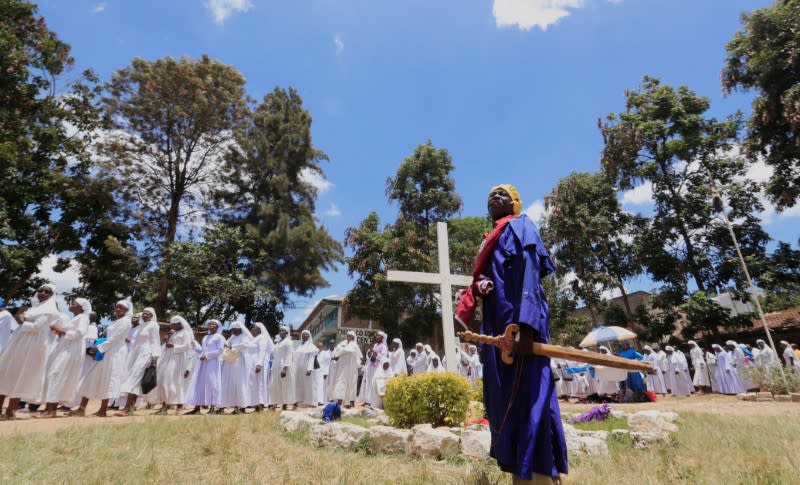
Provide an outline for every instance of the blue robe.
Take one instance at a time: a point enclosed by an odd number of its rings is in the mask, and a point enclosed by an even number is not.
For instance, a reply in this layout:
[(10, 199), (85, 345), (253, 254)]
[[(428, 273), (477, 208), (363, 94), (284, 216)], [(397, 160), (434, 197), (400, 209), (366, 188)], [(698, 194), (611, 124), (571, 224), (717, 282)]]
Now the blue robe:
[[(646, 387), (643, 379), (641, 373), (637, 372), (629, 372), (625, 384), (627, 388), (635, 392), (646, 392)], [(644, 356), (638, 352), (632, 347), (630, 347), (626, 350), (619, 350), (618, 356), (633, 360), (643, 360)]]
[[(515, 474), (524, 479), (531, 479), (534, 472), (548, 477), (568, 472), (566, 443), (549, 358), (542, 356), (515, 357), (513, 365), (502, 364), (500, 349), (484, 344), (481, 349), (483, 362), (484, 402), (489, 420), (492, 440), (490, 453), (503, 471)], [(537, 332), (537, 342), (550, 343), (548, 323), (548, 308), (540, 278), (556, 270), (534, 224), (526, 215), (520, 215), (509, 222), (496, 244), (484, 273), (494, 282), (495, 289), (483, 299), (483, 318), (482, 333), (489, 335), (501, 335), (509, 323), (527, 325)]]

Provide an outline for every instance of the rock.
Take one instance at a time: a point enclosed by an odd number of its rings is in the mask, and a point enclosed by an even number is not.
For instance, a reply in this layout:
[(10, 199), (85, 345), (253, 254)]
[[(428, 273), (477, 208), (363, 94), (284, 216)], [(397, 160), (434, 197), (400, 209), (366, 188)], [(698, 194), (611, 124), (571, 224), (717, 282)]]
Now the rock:
[(355, 408), (346, 408), (342, 407), (341, 410), (341, 416), (344, 417), (358, 417), (361, 415), (361, 411)]
[(450, 456), (454, 456), (458, 454), (460, 450), (459, 443), (459, 438), (453, 434), (446, 428), (432, 428), (429, 423), (424, 425), (418, 425), (412, 428), (412, 433), (409, 451), (417, 455), (435, 457), (439, 459)]
[(641, 449), (648, 448), (654, 444), (658, 444), (664, 442), (668, 440), (668, 435), (665, 433), (660, 434), (650, 433), (630, 432), (630, 435), (633, 441), (634, 447)]
[(323, 408), (312, 408), (305, 411), (305, 413), (309, 416), (313, 418), (320, 419), (322, 419)]
[(563, 424), (568, 453), (576, 454), (597, 455), (608, 455), (608, 448), (606, 442), (594, 436), (581, 436), (581, 433), (586, 433), (585, 431), (577, 430), (570, 424)]
[(360, 413), (362, 417), (366, 417), (368, 418), (375, 417), (379, 414), (378, 413), (374, 408), (370, 407), (366, 407), (362, 408), (361, 413)]
[(374, 426), (369, 429), (369, 435), (371, 438), (371, 452), (375, 454), (404, 453), (408, 451), (411, 434), (411, 431), (398, 429), (388, 426)]
[(766, 398), (768, 397), (761, 398), (763, 397), (757, 397), (756, 400), (758, 402), (772, 402), (775, 400), (771, 397)]
[(319, 419), (315, 419), (304, 412), (290, 411), (282, 411), (280, 415), (280, 423), (284, 431), (290, 432), (304, 430), (312, 427), (320, 422)]
[(461, 448), (463, 456), (481, 460), (489, 458), (489, 452), (491, 445), (491, 433), (487, 430), (468, 430), (463, 431), (461, 434)]
[(464, 428), (456, 427), (450, 427), (449, 430), (452, 433), (458, 436), (459, 434), (460, 436)]
[(775, 395), (774, 399), (778, 402), (791, 402), (792, 399), (790, 395)]
[(770, 400), (773, 396), (771, 392), (757, 392), (756, 394), (757, 398), (770, 398)]
[(741, 394), (737, 394), (737, 399), (739, 399), (745, 401), (756, 401), (756, 393), (739, 393)]
[(628, 417), (628, 424), (631, 432), (642, 433), (647, 433), (659, 435), (677, 431), (677, 426), (672, 422), (677, 419), (678, 415), (672, 412), (662, 412), (651, 410), (640, 411)]
[(622, 439), (624, 436), (628, 436), (630, 434), (629, 430), (625, 429), (613, 429), (610, 434), (611, 438), (618, 440)]
[(341, 422), (330, 422), (332, 423), (316, 424), (311, 428), (310, 439), (312, 444), (322, 447), (326, 447), (337, 446), (350, 451), (354, 450), (359, 443), (365, 438), (369, 436), (369, 429), (349, 423)]
[(630, 415), (628, 413), (621, 411), (612, 408), (610, 414), (611, 417), (620, 419), (622, 418), (626, 418)]
[(608, 439), (609, 433), (608, 431), (601, 431), (603, 430), (596, 431), (592, 431), (576, 429), (576, 431), (579, 437), (591, 437), (599, 439), (605, 441)]
[(790, 393), (791, 401), (794, 402), (800, 402), (800, 393)]

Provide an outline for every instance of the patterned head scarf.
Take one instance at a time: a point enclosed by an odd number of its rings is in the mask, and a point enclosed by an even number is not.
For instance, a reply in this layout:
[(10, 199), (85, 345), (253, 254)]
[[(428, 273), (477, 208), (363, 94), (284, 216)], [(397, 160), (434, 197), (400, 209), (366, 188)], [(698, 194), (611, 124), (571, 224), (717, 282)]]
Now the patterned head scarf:
[(512, 200), (512, 209), (514, 215), (520, 215), (522, 208), (522, 203), (521, 198), (517, 190), (513, 185), (509, 184), (501, 184), (493, 187), (490, 191), (490, 193), (498, 189), (502, 189), (507, 192)]

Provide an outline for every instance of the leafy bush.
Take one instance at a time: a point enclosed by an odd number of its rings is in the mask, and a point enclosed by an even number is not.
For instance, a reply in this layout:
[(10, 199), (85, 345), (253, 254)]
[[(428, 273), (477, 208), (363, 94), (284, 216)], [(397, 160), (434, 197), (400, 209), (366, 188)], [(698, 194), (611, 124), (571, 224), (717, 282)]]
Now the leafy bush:
[(745, 375), (761, 387), (777, 396), (779, 394), (784, 395), (793, 392), (800, 392), (800, 377), (790, 367), (783, 368), (783, 375), (779, 366), (774, 366), (763, 368), (755, 366), (749, 366), (744, 369)]
[(472, 387), (472, 394), (470, 399), (473, 401), (483, 402), (483, 379), (477, 379)]
[(409, 376), (400, 376), (389, 380), (384, 400), (384, 410), (394, 426), (409, 428), (418, 424), (429, 423), (435, 427), (444, 425), (451, 426), (460, 425), (464, 420), (473, 391), (468, 380), (461, 376), (451, 372), (433, 373), (426, 373)]

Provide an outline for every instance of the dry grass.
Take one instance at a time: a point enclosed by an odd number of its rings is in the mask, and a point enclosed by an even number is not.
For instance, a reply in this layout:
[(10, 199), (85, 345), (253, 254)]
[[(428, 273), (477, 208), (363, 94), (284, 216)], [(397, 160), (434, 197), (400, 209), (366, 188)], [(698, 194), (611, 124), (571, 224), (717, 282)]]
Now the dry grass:
[[(233, 417), (189, 417), (177, 419), (149, 418), (133, 423), (96, 426), (74, 426), (51, 433), (16, 434), (3, 437), (3, 452), (0, 456), (0, 483), (258, 483), (281, 484), (452, 484), (459, 485), (511, 483), (494, 465), (453, 460), (440, 462), (403, 456), (373, 456), (311, 447), (303, 434), (287, 434), (279, 431), (277, 413)], [(628, 442), (610, 442), (611, 457), (571, 457), (571, 472), (564, 480), (564, 484), (728, 484), (796, 484), (800, 470), (800, 416), (730, 416), (684, 412), (678, 424), (680, 429), (670, 444), (647, 450), (633, 450)]]

